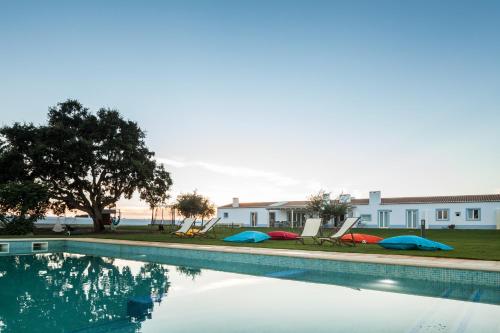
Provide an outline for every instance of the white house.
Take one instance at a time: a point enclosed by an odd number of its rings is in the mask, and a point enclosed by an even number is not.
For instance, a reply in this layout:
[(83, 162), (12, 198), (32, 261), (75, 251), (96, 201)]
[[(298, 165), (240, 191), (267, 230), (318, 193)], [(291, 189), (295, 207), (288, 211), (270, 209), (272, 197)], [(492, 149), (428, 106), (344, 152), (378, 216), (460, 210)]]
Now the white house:
[[(500, 194), (448, 196), (404, 197), (382, 198), (380, 191), (371, 191), (368, 199), (360, 199), (352, 198), (348, 195), (343, 195), (339, 200), (344, 200), (352, 205), (352, 210), (349, 215), (361, 217), (361, 226), (371, 228), (420, 228), (421, 221), (425, 220), (426, 228), (447, 228), (453, 224), (455, 228), (470, 229), (500, 229)], [(238, 198), (234, 198), (232, 203), (217, 208), (217, 216), (222, 218), (222, 223), (261, 227), (274, 226), (284, 224), (294, 227), (302, 226), (308, 216), (306, 209), (306, 201), (257, 202), (245, 203), (240, 203)]]

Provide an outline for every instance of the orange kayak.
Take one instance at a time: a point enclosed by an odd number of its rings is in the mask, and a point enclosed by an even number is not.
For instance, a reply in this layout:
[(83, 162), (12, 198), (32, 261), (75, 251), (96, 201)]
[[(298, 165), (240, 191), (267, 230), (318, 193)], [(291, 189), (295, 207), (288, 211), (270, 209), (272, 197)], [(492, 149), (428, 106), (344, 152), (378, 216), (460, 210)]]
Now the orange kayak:
[(354, 238), (354, 242), (359, 243), (373, 244), (377, 244), (380, 241), (384, 239), (382, 238), (377, 236), (371, 235), (354, 233), (351, 238), (351, 234), (347, 234), (345, 235), (341, 238), (343, 241), (352, 242), (352, 238)]

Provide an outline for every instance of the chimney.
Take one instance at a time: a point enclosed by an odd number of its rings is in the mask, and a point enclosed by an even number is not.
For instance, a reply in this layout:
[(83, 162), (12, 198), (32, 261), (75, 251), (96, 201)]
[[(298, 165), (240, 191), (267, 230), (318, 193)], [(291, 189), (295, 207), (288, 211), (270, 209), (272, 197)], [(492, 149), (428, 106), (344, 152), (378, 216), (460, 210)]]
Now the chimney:
[(238, 208), (239, 206), (239, 198), (236, 197), (234, 198), (233, 199), (232, 207), (234, 208)]
[(369, 194), (369, 205), (380, 205), (381, 203), (381, 192), (379, 191), (370, 191)]
[(341, 194), (339, 197), (339, 203), (345, 204), (346, 203), (350, 203), (351, 201), (351, 195), (349, 194)]
[(330, 193), (324, 193), (323, 196), (323, 204), (326, 205), (330, 204)]

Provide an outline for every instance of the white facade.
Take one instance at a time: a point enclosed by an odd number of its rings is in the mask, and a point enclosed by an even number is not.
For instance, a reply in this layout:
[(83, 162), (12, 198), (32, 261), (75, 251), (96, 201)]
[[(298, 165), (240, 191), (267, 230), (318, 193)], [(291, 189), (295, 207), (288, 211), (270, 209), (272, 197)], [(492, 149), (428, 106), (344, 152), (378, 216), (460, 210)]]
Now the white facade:
[[(474, 202), (452, 203), (414, 203), (382, 204), (376, 195), (370, 197), (368, 205), (357, 205), (353, 207), (353, 216), (362, 217), (362, 226), (378, 228), (384, 227), (391, 228), (420, 228), (421, 220), (425, 220), (426, 228), (438, 229), (447, 228), (452, 225), (459, 229), (496, 229), (498, 224), (500, 224), (499, 216), (500, 212), (500, 202)], [(416, 227), (414, 220), (416, 220)]]
[[(352, 216), (361, 217), (360, 226), (370, 228), (420, 228), (421, 223), (424, 219), (426, 228), (438, 229), (447, 228), (452, 225), (458, 229), (500, 229), (500, 195), (478, 196), (405, 198), (392, 198), (382, 199), (380, 191), (370, 192), (369, 199), (352, 199)], [(236, 198), (232, 205), (223, 206), (218, 208), (217, 216), (222, 218), (221, 222), (225, 224), (233, 224), (245, 226), (266, 227), (270, 226), (270, 219), (277, 221), (296, 221), (297, 212), (305, 208), (306, 202), (293, 202), (293, 205), (287, 202), (250, 203), (240, 204)], [(462, 197), (466, 199), (459, 202)]]
[[(221, 224), (232, 224), (246, 226), (251, 226), (265, 227), (269, 226), (269, 216), (267, 208), (245, 208), (241, 208), (230, 208), (218, 209), (217, 217), (221, 217)], [(256, 214), (256, 224), (252, 226), (251, 218), (251, 213)]]
[(277, 203), (267, 202), (265, 203), (239, 204), (239, 198), (233, 198), (233, 204), (217, 208), (217, 217), (221, 218), (221, 224), (246, 226), (263, 227), (268, 227), (270, 224), (270, 217), (277, 221), (285, 221), (287, 218), (286, 212), (272, 209), (272, 206)]

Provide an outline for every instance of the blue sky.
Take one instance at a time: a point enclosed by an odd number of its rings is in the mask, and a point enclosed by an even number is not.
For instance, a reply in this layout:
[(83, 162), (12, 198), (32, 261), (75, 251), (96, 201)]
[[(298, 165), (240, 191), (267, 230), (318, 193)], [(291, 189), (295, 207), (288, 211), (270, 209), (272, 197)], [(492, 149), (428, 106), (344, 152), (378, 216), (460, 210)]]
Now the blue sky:
[(303, 199), (321, 188), (334, 192), (350, 192), (365, 198), (369, 190), (381, 190), (384, 196), (490, 193), (500, 192), (500, 2), (494, 1), (47, 1), (1, 1), (0, 6), (0, 123), (6, 124), (16, 121), (44, 122), (48, 106), (73, 97), (92, 109), (104, 106), (119, 109), (126, 117), (137, 121), (148, 134), (148, 144), (167, 165), (174, 178), (173, 195), (196, 188), (219, 204), (229, 202), (234, 195), (244, 201)]

